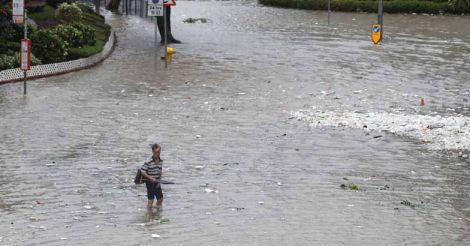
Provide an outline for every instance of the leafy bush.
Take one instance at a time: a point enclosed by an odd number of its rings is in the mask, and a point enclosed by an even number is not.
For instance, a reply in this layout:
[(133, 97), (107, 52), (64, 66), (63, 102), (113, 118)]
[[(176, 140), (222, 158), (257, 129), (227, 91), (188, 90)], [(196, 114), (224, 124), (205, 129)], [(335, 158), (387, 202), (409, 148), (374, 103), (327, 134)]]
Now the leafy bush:
[(68, 54), (68, 43), (62, 40), (53, 30), (45, 29), (40, 29), (31, 36), (32, 44), (32, 50), (36, 57), (38, 57), (43, 63), (47, 63), (60, 62), (65, 60)]
[(80, 23), (76, 22), (78, 23), (73, 23), (72, 26), (82, 32), (83, 36), (83, 45), (94, 45), (96, 42), (96, 34), (94, 30), (90, 26)]
[(75, 4), (62, 3), (58, 8), (56, 11), (56, 18), (60, 21), (67, 23), (71, 23), (76, 21), (80, 21), (82, 18), (82, 12), (80, 8)]
[(95, 12), (94, 11), (93, 8), (89, 5), (82, 3), (78, 3), (77, 6), (81, 9), (83, 13), (87, 13), (91, 14)]
[(456, 13), (463, 13), (470, 12), (470, 0), (449, 0), (448, 3), (449, 7)]
[[(0, 54), (0, 70), (10, 69), (19, 67), (20, 65), (20, 55), (19, 51), (17, 52), (13, 52), (11, 51), (4, 54)], [(41, 61), (32, 54), (31, 55), (31, 65), (40, 65)]]
[[(451, 9), (445, 1), (441, 0), (386, 0), (384, 3), (384, 12), (389, 13), (435, 13), (435, 14), (448, 12), (459, 13), (459, 11)], [(338, 11), (349, 11), (353, 12), (358, 11), (364, 11), (373, 13), (377, 11), (377, 4), (376, 0), (331, 0), (331, 9)], [(321, 10), (326, 10), (328, 0), (258, 0), (262, 4), (283, 7)], [(450, 1), (469, 2), (470, 0), (448, 0)], [(466, 8), (466, 10), (460, 12), (470, 12), (470, 9)], [(459, 9), (465, 9), (465, 3)]]
[(0, 70), (10, 69), (15, 67), (16, 64), (15, 57), (10, 55), (4, 54), (0, 54)]
[(54, 31), (62, 40), (67, 42), (71, 47), (79, 47), (83, 45), (84, 44), (83, 33), (79, 30), (73, 26), (68, 24), (59, 24), (54, 30)]
[(46, 3), (51, 6), (55, 8), (57, 8), (60, 4), (68, 2), (67, 0), (47, 0)]
[(31, 7), (27, 7), (28, 14), (37, 13), (42, 11), (44, 7), (45, 3), (44, 5), (42, 5)]

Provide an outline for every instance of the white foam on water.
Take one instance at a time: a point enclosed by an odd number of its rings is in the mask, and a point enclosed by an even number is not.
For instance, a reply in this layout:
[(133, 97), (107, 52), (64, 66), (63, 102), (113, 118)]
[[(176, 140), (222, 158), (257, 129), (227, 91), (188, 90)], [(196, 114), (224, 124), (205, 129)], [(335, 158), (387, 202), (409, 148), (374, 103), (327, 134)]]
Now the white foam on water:
[(371, 112), (367, 113), (345, 112), (324, 111), (314, 108), (310, 110), (304, 110), (290, 113), (293, 118), (303, 121), (310, 122), (312, 127), (335, 127), (361, 129), (368, 131), (382, 131), (389, 132), (398, 136), (409, 137), (420, 141), (424, 143), (432, 150), (470, 151), (470, 118), (463, 116), (452, 116), (446, 117), (438, 116), (416, 115), (408, 115), (389, 113), (375, 113)]

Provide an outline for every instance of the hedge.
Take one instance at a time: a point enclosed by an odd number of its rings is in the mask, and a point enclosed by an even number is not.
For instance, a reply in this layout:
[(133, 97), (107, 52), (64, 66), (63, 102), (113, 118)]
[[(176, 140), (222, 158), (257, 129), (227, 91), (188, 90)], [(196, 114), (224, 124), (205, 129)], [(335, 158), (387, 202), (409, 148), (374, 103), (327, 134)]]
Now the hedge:
[[(427, 13), (431, 14), (448, 13), (470, 13), (470, 5), (466, 9), (461, 7), (457, 8), (453, 7), (453, 2), (438, 0), (427, 1), (419, 0), (384, 0), (384, 13)], [(333, 11), (364, 12), (377, 12), (377, 1), (373, 0), (331, 0), (330, 6)], [(259, 3), (266, 5), (290, 8), (294, 8), (316, 10), (327, 10), (328, 0), (259, 0)], [(470, 0), (453, 0), (461, 6), (466, 6), (466, 2)]]

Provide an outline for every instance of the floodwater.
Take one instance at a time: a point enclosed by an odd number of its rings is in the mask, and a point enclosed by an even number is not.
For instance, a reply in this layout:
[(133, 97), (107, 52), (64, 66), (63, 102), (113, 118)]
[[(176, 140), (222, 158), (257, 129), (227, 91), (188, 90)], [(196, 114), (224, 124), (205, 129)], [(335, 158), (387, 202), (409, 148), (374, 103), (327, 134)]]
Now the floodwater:
[[(384, 15), (385, 35), (382, 46), (373, 46), (368, 34), (375, 15), (354, 13), (333, 13), (330, 27), (326, 25), (326, 12), (263, 7), (252, 1), (180, 1), (172, 10), (173, 33), (185, 44), (175, 45), (176, 53), (166, 71), (154, 45), (154, 23), (141, 17), (105, 14), (116, 31), (119, 42), (111, 57), (94, 68), (61, 76), (28, 82), (28, 97), (22, 97), (22, 83), (0, 85), (0, 245), (140, 245), (148, 243), (174, 245), (470, 245), (470, 161), (439, 151), (430, 151), (422, 142), (381, 132), (369, 133), (356, 129), (310, 127), (308, 122), (292, 119), (291, 112), (313, 108), (336, 112), (385, 112), (409, 115), (433, 115), (469, 117), (470, 75), (470, 26), (469, 16)], [(164, 162), (164, 178), (175, 183), (163, 185), (165, 198), (163, 211), (146, 211), (145, 186), (132, 184), (135, 171), (151, 155), (149, 143), (161, 142)], [(211, 19), (208, 23), (187, 24), (182, 21), (187, 17)], [(360, 190), (341, 189), (340, 184), (356, 187)], [(419, 107), (419, 99), (424, 98), (427, 105)]]

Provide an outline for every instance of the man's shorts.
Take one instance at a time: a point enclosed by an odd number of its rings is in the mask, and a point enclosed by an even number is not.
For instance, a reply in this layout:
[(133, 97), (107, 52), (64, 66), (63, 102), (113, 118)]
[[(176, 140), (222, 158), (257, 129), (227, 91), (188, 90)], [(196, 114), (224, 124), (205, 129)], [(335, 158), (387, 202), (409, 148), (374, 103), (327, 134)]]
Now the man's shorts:
[(155, 183), (146, 182), (147, 192), (148, 200), (154, 200), (155, 196), (157, 200), (159, 200), (163, 198), (163, 194), (162, 192), (161, 185), (159, 185)]

